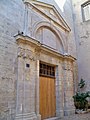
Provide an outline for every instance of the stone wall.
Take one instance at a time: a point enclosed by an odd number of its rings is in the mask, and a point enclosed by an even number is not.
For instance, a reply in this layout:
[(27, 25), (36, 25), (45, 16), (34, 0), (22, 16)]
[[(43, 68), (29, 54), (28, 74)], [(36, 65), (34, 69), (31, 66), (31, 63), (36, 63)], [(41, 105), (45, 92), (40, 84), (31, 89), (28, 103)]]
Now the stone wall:
[(68, 50), (69, 54), (70, 54), (75, 57), (77, 58), (76, 47), (75, 35), (74, 30), (73, 17), (73, 11), (72, 4), (71, 0), (65, 0), (65, 2), (63, 8), (63, 13), (65, 17), (65, 19), (69, 25), (71, 29), (71, 31), (68, 37), (69, 41), (69, 45), (68, 43), (69, 49)]
[(6, 117), (9, 120), (13, 119), (15, 117), (16, 93), (16, 83), (17, 79), (16, 72), (17, 50), (17, 46), (16, 41), (14, 37), (14, 35), (18, 33), (18, 31), (22, 31), (23, 30), (24, 16), (24, 6), (22, 2), (22, 0), (16, 0), (10, 1), (12, 0), (0, 0), (0, 119), (6, 120)]
[(74, 25), (75, 29), (75, 33), (76, 39), (77, 48), (78, 64), (79, 79), (79, 81), (82, 77), (84, 81), (85, 79), (86, 85), (86, 90), (90, 90), (90, 73), (89, 75), (90, 67), (90, 63), (89, 58), (90, 60), (90, 53), (89, 55), (90, 49), (90, 45), (89, 47), (90, 41), (90, 20), (86, 21), (83, 21), (81, 6), (82, 4), (86, 2), (86, 0), (72, 0), (73, 10)]

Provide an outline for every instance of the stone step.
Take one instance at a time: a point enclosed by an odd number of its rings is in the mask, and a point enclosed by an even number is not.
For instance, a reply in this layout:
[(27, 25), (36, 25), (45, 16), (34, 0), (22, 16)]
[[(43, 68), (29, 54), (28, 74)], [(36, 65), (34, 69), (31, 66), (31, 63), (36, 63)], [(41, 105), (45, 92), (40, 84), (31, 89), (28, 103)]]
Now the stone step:
[(57, 117), (54, 117), (45, 119), (43, 120), (59, 120), (59, 118)]
[(37, 120), (35, 119), (37, 118), (35, 113), (33, 112), (34, 113), (29, 114), (31, 113), (23, 114), (18, 114), (15, 118), (15, 120), (35, 120), (33, 119)]

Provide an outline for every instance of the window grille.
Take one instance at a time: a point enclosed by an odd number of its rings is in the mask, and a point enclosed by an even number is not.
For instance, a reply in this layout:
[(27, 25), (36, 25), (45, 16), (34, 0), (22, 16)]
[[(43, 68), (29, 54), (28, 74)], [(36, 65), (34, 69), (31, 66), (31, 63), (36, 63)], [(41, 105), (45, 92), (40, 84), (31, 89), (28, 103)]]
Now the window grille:
[(55, 77), (55, 67), (54, 66), (50, 66), (50, 65), (44, 63), (40, 63), (40, 69), (39, 73), (40, 71), (40, 76), (53, 77)]

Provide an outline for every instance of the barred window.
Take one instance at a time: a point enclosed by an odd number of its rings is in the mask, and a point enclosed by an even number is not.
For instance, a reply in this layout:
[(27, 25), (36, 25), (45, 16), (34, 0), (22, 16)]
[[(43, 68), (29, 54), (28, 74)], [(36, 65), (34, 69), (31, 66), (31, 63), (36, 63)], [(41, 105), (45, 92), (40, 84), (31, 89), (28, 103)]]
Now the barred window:
[(40, 76), (46, 76), (51, 77), (55, 77), (55, 67), (54, 66), (50, 66), (50, 65), (44, 63), (40, 63)]

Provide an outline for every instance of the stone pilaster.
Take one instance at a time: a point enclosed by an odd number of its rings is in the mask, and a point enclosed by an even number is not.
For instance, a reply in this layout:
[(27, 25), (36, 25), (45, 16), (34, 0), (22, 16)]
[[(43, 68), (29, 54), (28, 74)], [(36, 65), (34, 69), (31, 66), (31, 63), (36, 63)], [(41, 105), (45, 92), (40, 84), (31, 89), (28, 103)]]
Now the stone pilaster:
[(36, 110), (37, 120), (41, 120), (41, 115), (39, 113), (39, 60), (37, 60), (36, 63), (36, 81), (35, 86), (36, 84), (35, 90), (35, 94), (36, 92), (35, 96), (35, 100), (36, 102), (35, 101), (36, 105), (35, 108), (36, 106)]
[(20, 48), (19, 47), (18, 58), (18, 71), (17, 86), (17, 93), (16, 108), (16, 118), (14, 119), (19, 120), (31, 120), (35, 119), (33, 120), (37, 119), (35, 108), (35, 86), (36, 88), (35, 83), (35, 76), (36, 72), (35, 71), (35, 67), (36, 61), (34, 59), (34, 53), (32, 51)]
[(74, 94), (74, 89), (73, 74), (73, 62), (68, 60), (66, 60), (65, 59), (63, 68), (64, 70), (64, 115), (67, 116), (65, 115), (70, 115), (75, 113), (74, 102), (73, 103), (73, 98), (72, 98)]
[(60, 61), (56, 68), (56, 116), (59, 117), (63, 117), (64, 116), (63, 107), (64, 100), (63, 93), (63, 74), (62, 61)]

